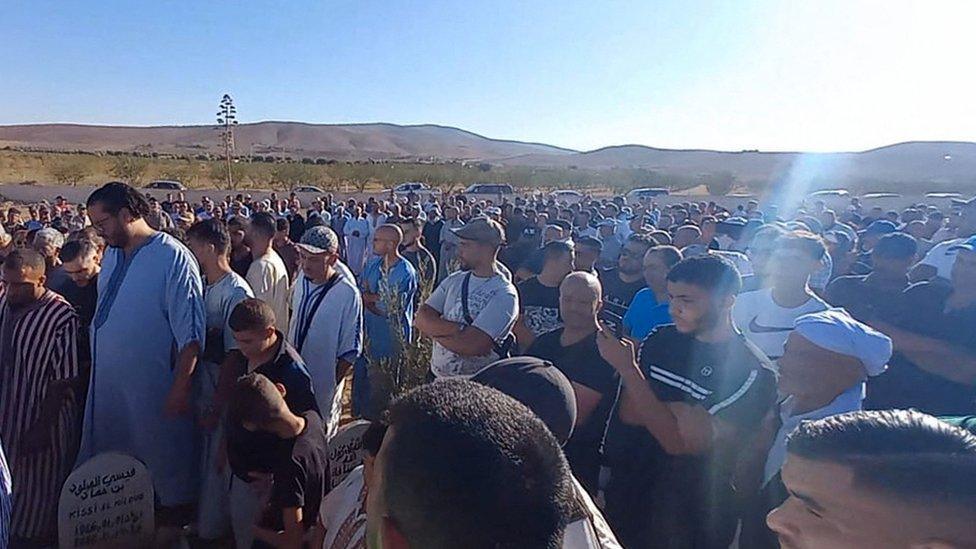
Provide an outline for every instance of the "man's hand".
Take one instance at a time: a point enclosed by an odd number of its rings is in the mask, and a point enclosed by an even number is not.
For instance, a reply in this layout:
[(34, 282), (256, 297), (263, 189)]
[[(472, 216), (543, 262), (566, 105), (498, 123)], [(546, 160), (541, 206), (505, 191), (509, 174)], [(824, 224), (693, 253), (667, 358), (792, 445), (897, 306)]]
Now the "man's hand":
[(621, 340), (613, 336), (609, 328), (603, 323), (597, 335), (597, 343), (600, 354), (622, 376), (636, 368), (636, 364), (634, 344), (628, 339)]
[(190, 410), (190, 385), (188, 381), (183, 381), (177, 380), (171, 388), (167, 396), (164, 409), (166, 415), (170, 417), (175, 417), (187, 414)]
[(679, 432), (686, 447), (693, 453), (700, 453), (708, 449), (711, 445), (715, 435), (711, 416), (706, 409), (699, 405), (680, 402), (674, 402), (667, 405), (677, 421)]

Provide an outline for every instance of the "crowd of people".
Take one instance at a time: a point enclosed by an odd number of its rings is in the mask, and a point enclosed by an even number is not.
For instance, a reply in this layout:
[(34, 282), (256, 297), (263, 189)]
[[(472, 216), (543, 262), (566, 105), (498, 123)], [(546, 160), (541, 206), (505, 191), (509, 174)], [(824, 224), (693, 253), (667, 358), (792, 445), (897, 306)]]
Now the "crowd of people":
[[(56, 546), (58, 494), (72, 468), (100, 452), (122, 452), (143, 461), (153, 478), (159, 544), (187, 537), (203, 547), (554, 548), (976, 547), (976, 197), (945, 208), (920, 202), (897, 212), (865, 207), (856, 197), (836, 210), (810, 199), (789, 210), (751, 200), (729, 209), (713, 202), (629, 203), (621, 195), (562, 202), (543, 194), (497, 203), (457, 195), (337, 199), (329, 194), (304, 205), (297, 197), (240, 195), (192, 203), (179, 193), (155, 199), (124, 183), (108, 183), (74, 206), (63, 199), (5, 210), (0, 236), (0, 548)], [(329, 491), (328, 442), (349, 418), (367, 419), (363, 463)], [(387, 364), (414, 360), (424, 341), (431, 349), (422, 366), (424, 381), (389, 401), (378, 392)]]

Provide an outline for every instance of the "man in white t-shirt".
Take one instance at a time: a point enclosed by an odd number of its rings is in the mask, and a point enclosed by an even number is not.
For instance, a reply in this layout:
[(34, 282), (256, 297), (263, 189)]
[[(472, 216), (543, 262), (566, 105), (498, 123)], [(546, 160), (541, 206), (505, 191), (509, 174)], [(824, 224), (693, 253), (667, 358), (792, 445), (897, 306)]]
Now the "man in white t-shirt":
[(919, 263), (915, 265), (909, 273), (910, 282), (926, 281), (938, 277), (948, 281), (950, 277), (957, 253), (957, 246), (976, 234), (976, 197), (962, 203), (956, 230), (956, 238), (945, 240), (935, 245)]
[(362, 333), (363, 311), (361, 296), (354, 279), (338, 263), (338, 237), (329, 227), (320, 226), (307, 230), (298, 245), (302, 275), (297, 277), (292, 303), (293, 314), (287, 339), (302, 357), (310, 374), (317, 404), (330, 431), (338, 425), (334, 418), (339, 409), (335, 400), (337, 380), (343, 379), (362, 350)]
[(282, 259), (272, 247), (272, 241), (276, 232), (276, 221), (270, 213), (260, 212), (252, 217), (245, 237), (252, 254), (252, 260), (245, 277), (255, 296), (269, 305), (275, 313), (276, 328), (283, 332), (287, 332), (289, 323), (290, 298), (289, 291), (290, 287), (288, 271)]
[(732, 312), (734, 321), (739, 330), (769, 358), (774, 361), (782, 355), (787, 338), (794, 328), (794, 322), (799, 316), (828, 309), (829, 305), (813, 293), (809, 286), (809, 278), (822, 267), (822, 260), (827, 251), (821, 238), (807, 231), (794, 231), (781, 236), (775, 240), (771, 257), (764, 271), (767, 278), (766, 287), (755, 291), (742, 293), (736, 299)]
[(448, 276), (436, 289), (417, 313), (416, 328), (434, 340), (431, 370), (435, 377), (470, 376), (505, 353), (506, 348), (513, 348), (511, 331), (518, 314), (518, 295), (511, 281), (501, 273), (496, 264), (498, 250), (504, 240), (504, 230), (496, 221), (479, 217), (452, 232), (459, 240), (457, 251), (463, 270)]

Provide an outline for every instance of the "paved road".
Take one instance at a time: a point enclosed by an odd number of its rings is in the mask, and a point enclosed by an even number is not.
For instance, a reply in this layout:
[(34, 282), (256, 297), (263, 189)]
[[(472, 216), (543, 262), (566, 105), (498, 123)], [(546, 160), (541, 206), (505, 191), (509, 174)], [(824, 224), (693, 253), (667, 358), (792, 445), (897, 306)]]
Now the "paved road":
[[(24, 203), (34, 203), (45, 199), (52, 200), (57, 196), (63, 196), (73, 203), (82, 203), (96, 187), (90, 186), (34, 185), (0, 184), (0, 195), (15, 202)], [(927, 198), (922, 195), (906, 195), (906, 196), (863, 201), (866, 206), (878, 206), (883, 208), (900, 210), (912, 204), (922, 202), (937, 205), (947, 212), (950, 205), (950, 199), (935, 199)], [(713, 200), (724, 207), (732, 209), (745, 202), (748, 198), (717, 196), (685, 196), (673, 195), (656, 199), (660, 204), (668, 204), (686, 202), (692, 200), (701, 201)], [(198, 189), (185, 191), (186, 198), (192, 202), (198, 202), (204, 195), (216, 199), (230, 194), (247, 193), (258, 199), (269, 197), (271, 191), (263, 190), (241, 190), (230, 193), (224, 190), (210, 189)], [(839, 211), (844, 209), (849, 203), (849, 198), (826, 198), (827, 206)], [(370, 195), (378, 197), (384, 193), (332, 193), (338, 198), (344, 199), (351, 196), (362, 198)], [(299, 193), (299, 197), (305, 205), (319, 195), (315, 193)], [(162, 199), (171, 191), (157, 190), (147, 190), (149, 195)], [(279, 192), (280, 197), (288, 194)]]
[[(52, 200), (58, 196), (62, 196), (72, 203), (82, 203), (98, 187), (94, 186), (33, 185), (4, 184), (0, 186), (0, 195), (11, 201), (23, 203), (34, 203), (45, 199)], [(230, 192), (216, 189), (195, 189), (184, 192), (186, 198), (191, 202), (199, 202), (202, 197), (208, 196), (214, 199), (222, 198), (229, 194), (247, 193), (258, 199), (267, 198), (271, 192), (267, 190), (242, 190)], [(147, 190), (147, 194), (161, 199), (165, 197), (167, 193), (175, 193), (175, 191), (158, 190)], [(298, 193), (299, 198), (306, 203), (316, 197), (318, 193)], [(337, 197), (358, 196), (358, 193), (334, 193)], [(285, 196), (289, 193), (278, 192), (279, 196)]]

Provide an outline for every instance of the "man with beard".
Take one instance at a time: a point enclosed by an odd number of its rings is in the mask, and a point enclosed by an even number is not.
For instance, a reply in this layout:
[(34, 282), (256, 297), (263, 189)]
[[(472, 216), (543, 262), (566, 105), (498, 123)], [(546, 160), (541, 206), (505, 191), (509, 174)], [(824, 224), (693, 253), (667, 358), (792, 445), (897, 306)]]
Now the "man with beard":
[(91, 330), (93, 362), (79, 461), (105, 451), (128, 453), (145, 463), (153, 478), (162, 526), (179, 526), (186, 523), (196, 494), (194, 448), (194, 428), (191, 416), (191, 383), (206, 332), (202, 279), (195, 259), (186, 247), (167, 234), (153, 230), (144, 219), (150, 207), (141, 193), (128, 185), (114, 181), (93, 192), (87, 203), (92, 224), (108, 244), (98, 282), (99, 299)]
[(504, 240), (503, 228), (498, 223), (486, 218), (477, 218), (451, 233), (458, 239), (458, 255), (464, 270), (447, 276), (417, 313), (416, 328), (435, 340), (430, 370), (436, 377), (469, 376), (506, 354), (514, 344), (510, 335), (518, 310), (518, 296), (515, 288), (499, 267), (497, 260), (498, 251)]
[(621, 376), (622, 393), (608, 426), (605, 449), (610, 475), (605, 494), (607, 517), (625, 547), (675, 546), (680, 547), (727, 547), (734, 537), (737, 515), (733, 500), (732, 475), (737, 457), (775, 399), (775, 379), (764, 356), (735, 329), (730, 312), (742, 281), (732, 264), (720, 257), (709, 255), (681, 260), (667, 275), (673, 324), (657, 327), (643, 342), (636, 358), (632, 341), (616, 339), (606, 328), (596, 337), (601, 355)]
[(432, 253), (425, 246), (421, 239), (421, 221), (415, 217), (408, 217), (400, 220), (398, 224), (403, 234), (403, 240), (401, 248), (401, 253), (413, 266), (417, 274), (418, 282), (418, 290), (415, 296), (419, 301), (421, 296), (429, 295), (432, 291), (437, 277), (436, 273), (437, 267), (436, 261)]
[(649, 235), (635, 234), (630, 235), (622, 249), (616, 268), (603, 271), (600, 273), (604, 302), (601, 314), (601, 320), (608, 324), (613, 333), (620, 333), (623, 325), (623, 320), (634, 297), (646, 285), (643, 275), (643, 259), (646, 253), (656, 242)]

